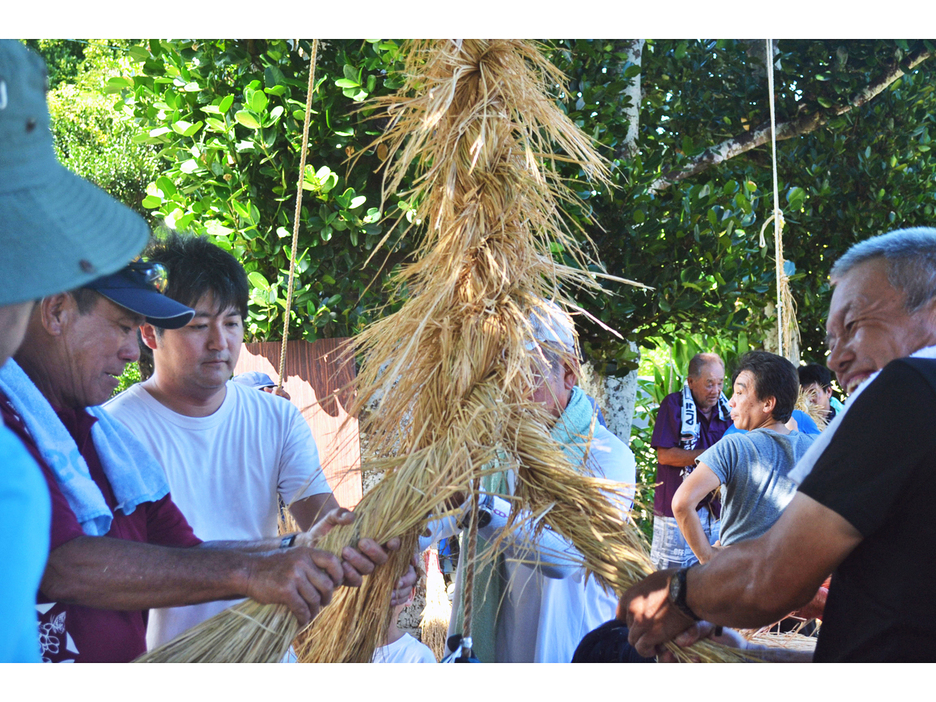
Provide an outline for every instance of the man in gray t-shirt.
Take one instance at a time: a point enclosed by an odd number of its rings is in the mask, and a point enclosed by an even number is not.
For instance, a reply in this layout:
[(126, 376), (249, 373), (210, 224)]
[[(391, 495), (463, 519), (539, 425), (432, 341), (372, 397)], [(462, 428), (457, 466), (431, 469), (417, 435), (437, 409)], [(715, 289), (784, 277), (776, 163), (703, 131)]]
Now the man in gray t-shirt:
[(714, 549), (708, 542), (696, 515), (696, 507), (707, 495), (720, 486), (724, 486), (720, 546), (761, 536), (775, 523), (796, 492), (796, 485), (786, 476), (811, 444), (815, 437), (786, 429), (784, 425), (790, 418), (799, 390), (798, 375), (792, 363), (782, 357), (762, 351), (752, 351), (741, 358), (732, 378), (733, 392), (729, 405), (735, 426), (745, 432), (728, 435), (698, 456), (696, 468), (685, 479), (673, 497), (673, 511), (681, 531), (700, 562), (705, 563), (713, 556)]
[(722, 523), (720, 540), (723, 545), (758, 537), (769, 529), (796, 493), (797, 484), (786, 476), (814, 440), (814, 436), (792, 431), (784, 435), (770, 429), (761, 428), (750, 432), (729, 435), (703, 453), (698, 460), (709, 468), (724, 488)]

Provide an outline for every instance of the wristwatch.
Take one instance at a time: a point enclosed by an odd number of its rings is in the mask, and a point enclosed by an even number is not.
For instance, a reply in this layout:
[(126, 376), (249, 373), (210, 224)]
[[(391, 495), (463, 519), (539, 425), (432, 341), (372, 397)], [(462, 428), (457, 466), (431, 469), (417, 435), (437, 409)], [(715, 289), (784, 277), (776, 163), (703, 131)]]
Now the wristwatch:
[(686, 575), (689, 568), (682, 568), (673, 575), (670, 581), (669, 590), (669, 601), (682, 613), (696, 621), (701, 619), (691, 609), (687, 603), (687, 594)]

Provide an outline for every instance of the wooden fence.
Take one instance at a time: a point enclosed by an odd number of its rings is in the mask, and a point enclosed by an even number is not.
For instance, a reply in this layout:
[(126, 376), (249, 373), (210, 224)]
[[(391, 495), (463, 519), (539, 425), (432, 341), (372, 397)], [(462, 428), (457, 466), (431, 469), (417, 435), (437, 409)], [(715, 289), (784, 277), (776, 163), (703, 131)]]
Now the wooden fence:
[[(357, 419), (347, 414), (350, 397), (346, 388), (356, 375), (353, 358), (344, 363), (341, 358), (346, 339), (324, 339), (314, 342), (288, 341), (284, 387), (312, 430), (324, 473), (340, 505), (352, 509), (361, 499), (363, 492), (360, 453), (360, 439)], [(259, 371), (266, 373), (276, 382), (281, 346), (280, 342), (256, 342), (245, 344), (234, 372)]]

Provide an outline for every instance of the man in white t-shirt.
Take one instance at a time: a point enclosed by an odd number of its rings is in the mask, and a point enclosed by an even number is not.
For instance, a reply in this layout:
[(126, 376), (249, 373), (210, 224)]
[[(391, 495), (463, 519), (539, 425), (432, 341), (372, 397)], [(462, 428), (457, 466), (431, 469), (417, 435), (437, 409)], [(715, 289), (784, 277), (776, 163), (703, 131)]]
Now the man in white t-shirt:
[[(105, 409), (127, 426), (147, 446), (166, 470), (172, 498), (202, 540), (234, 540), (276, 537), (280, 498), (303, 531), (338, 505), (323, 474), (312, 433), (298, 410), (287, 400), (230, 381), (242, 344), (249, 291), (246, 273), (234, 257), (204, 238), (173, 233), (149, 246), (147, 260), (160, 263), (167, 269), (166, 295), (196, 310), (191, 323), (177, 330), (162, 330), (145, 323), (140, 329), (144, 345), (153, 352), (154, 374), (106, 403)], [(235, 603), (230, 601), (151, 610), (147, 630), (147, 645), (151, 650)]]

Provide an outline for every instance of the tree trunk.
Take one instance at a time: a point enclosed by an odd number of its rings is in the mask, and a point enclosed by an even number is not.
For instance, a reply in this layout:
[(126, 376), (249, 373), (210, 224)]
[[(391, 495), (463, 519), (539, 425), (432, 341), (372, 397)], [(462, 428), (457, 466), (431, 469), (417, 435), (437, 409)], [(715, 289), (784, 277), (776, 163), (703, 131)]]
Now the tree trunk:
[[(764, 335), (763, 344), (764, 350), (779, 355), (778, 331), (776, 311), (776, 306), (772, 302), (765, 306), (764, 311), (765, 316), (770, 320), (770, 325)], [(799, 365), (801, 359), (800, 348), (794, 334), (792, 339), (791, 348), (784, 348), (784, 357), (791, 361), (795, 366)]]
[[(609, 430), (625, 443), (629, 443), (636, 401), (637, 383), (637, 370), (633, 371), (625, 376), (601, 376), (590, 362), (582, 365), (582, 376), (581, 385), (584, 391), (594, 398), (601, 409)], [(634, 351), (638, 350), (634, 343), (630, 341), (631, 347)]]
[[(629, 103), (622, 100), (622, 104), (626, 105), (619, 110), (622, 120), (626, 120), (628, 127), (624, 142), (620, 145), (615, 154), (618, 159), (628, 160), (638, 153), (637, 137), (639, 126), (639, 116), (641, 100), (641, 75), (639, 72), (630, 82), (629, 86), (623, 92), (623, 96), (629, 97)], [(642, 66), (642, 56), (645, 40), (639, 39), (633, 40), (622, 40), (615, 43), (618, 52), (627, 55), (623, 61), (615, 65), (612, 70), (619, 74), (630, 65)]]

